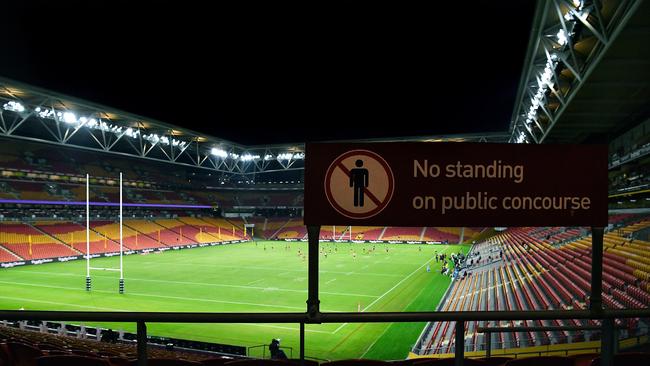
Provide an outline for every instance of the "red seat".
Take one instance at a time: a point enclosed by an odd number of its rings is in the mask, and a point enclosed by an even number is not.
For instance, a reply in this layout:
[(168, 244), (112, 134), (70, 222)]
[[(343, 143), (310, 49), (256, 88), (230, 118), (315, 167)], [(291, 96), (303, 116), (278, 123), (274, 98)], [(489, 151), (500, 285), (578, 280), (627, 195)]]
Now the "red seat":
[(202, 365), (209, 366), (220, 366), (224, 365), (228, 362), (234, 361), (232, 360), (234, 359), (224, 358), (213, 358), (209, 359), (199, 361)]
[(291, 365), (289, 366), (294, 366), (294, 363), (290, 362), (287, 360), (258, 359), (243, 359), (241, 360), (236, 360), (226, 363), (226, 365), (231, 366), (286, 366)]
[[(413, 365), (416, 366), (425, 366), (429, 365), (434, 366), (451, 366), (455, 365), (455, 358), (451, 357), (452, 358), (432, 359), (427, 359), (415, 362)], [(467, 366), (484, 366), (488, 364), (485, 361), (476, 359), (471, 359), (465, 358), (462, 363)]]
[(503, 365), (507, 366), (546, 366), (550, 365), (555, 366), (573, 366), (574, 359), (568, 357), (552, 356), (541, 356), (537, 357), (530, 357), (517, 359), (513, 359), (508, 361)]
[(43, 356), (37, 359), (37, 366), (111, 366), (108, 360), (94, 357), (89, 357), (77, 355), (52, 355), (50, 356)]
[(483, 361), (484, 361), (485, 365), (488, 366), (497, 366), (505, 364), (508, 361), (513, 359), (509, 357), (487, 357), (485, 358), (478, 358)]
[(9, 351), (9, 365), (22, 366), (32, 366), (36, 365), (36, 359), (44, 354), (37, 348), (27, 344), (12, 342), (7, 343), (7, 347)]
[[(147, 366), (201, 366), (201, 363), (192, 361), (180, 360), (176, 359), (158, 358), (147, 358)], [(138, 360), (133, 360), (129, 362), (131, 366), (138, 366)]]
[(321, 363), (321, 366), (378, 366), (386, 366), (388, 363), (384, 361), (377, 360), (363, 359), (349, 359), (345, 360), (340, 360)]
[(584, 354), (581, 354), (568, 356), (574, 360), (574, 366), (590, 366), (593, 360), (596, 358), (600, 357), (600, 353), (588, 353)]
[[(625, 366), (650, 365), (650, 353), (638, 353), (621, 353), (614, 355), (612, 366)], [(600, 366), (600, 362), (601, 358), (599, 357), (592, 360), (591, 366)]]

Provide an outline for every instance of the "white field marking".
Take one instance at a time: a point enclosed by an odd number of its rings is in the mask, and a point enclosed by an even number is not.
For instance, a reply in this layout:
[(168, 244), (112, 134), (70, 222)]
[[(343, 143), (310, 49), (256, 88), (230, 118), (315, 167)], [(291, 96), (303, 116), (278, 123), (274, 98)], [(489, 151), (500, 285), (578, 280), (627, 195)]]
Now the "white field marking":
[[(80, 305), (72, 303), (65, 303), (49, 301), (41, 300), (19, 298), (0, 296), (0, 299), (28, 302), (40, 303), (53, 305), (68, 306), (80, 308), (93, 309), (97, 309), (111, 311), (122, 311), (126, 312), (131, 310), (92, 306), (86, 305)], [(272, 328), (289, 330), (296, 331), (300, 328), (294, 328), (264, 324), (243, 323), (237, 325), (239, 326), (243, 325), (254, 326)], [(331, 332), (324, 331), (318, 330), (305, 329), (306, 332), (322, 333), (327, 334), (331, 334)]]
[[(130, 292), (127, 293), (132, 296), (148, 297), (169, 299), (182, 300), (187, 300), (201, 302), (223, 303), (226, 304), (245, 305), (276, 308), (282, 308), (296, 310), (304, 310), (304, 307), (297, 307), (278, 305), (260, 304), (256, 303), (240, 302), (209, 299), (185, 297), (169, 296), (163, 295), (145, 294)], [(79, 291), (79, 289), (70, 287), (46, 285), (40, 284), (20, 283), (16, 282), (0, 281), (0, 283), (46, 288), (61, 289), (66, 290)], [(115, 291), (101, 290), (91, 290), (94, 292), (113, 294)]]
[[(129, 281), (137, 281), (174, 284), (187, 285), (210, 286), (215, 287), (238, 288), (245, 289), (266, 290), (270, 289), (267, 287), (223, 284), (217, 283), (204, 283), (200, 282), (178, 281), (167, 280), (147, 279), (128, 277)], [(376, 298), (376, 296), (372, 295), (350, 293), (328, 292), (321, 292), (319, 293), (330, 295), (356, 297), (361, 297)], [(78, 277), (81, 275), (66, 273), (48, 272), (38, 271), (22, 272), (28, 274), (32, 273), (39, 274), (59, 276), (65, 276)], [(282, 292), (307, 293), (307, 290), (301, 290), (277, 288), (274, 287), (272, 290)], [(94, 277), (105, 278), (115, 278), (111, 276), (94, 275)]]
[[(243, 267), (239, 266), (230, 265), (208, 264), (192, 264), (188, 263), (168, 262), (161, 262), (158, 261), (146, 263), (149, 265), (156, 265), (165, 264), (173, 266), (181, 266), (204, 267), (213, 268), (218, 267), (240, 269)], [(354, 274), (375, 276), (388, 277), (400, 277), (400, 275), (385, 273), (357, 272), (353, 272)], [(270, 267), (248, 266), (244, 269), (257, 269), (262, 270), (277, 271), (279, 268)], [(348, 272), (332, 271), (327, 271), (321, 270), (320, 273), (325, 273), (344, 274)], [(285, 268), (284, 271), (299, 272), (305, 273), (304, 269), (289, 270)], [(340, 264), (336, 267), (343, 267), (346, 265)]]
[(336, 281), (336, 278), (332, 279), (326, 282), (325, 284), (328, 284), (334, 281)]
[[(381, 338), (394, 323), (389, 323), (387, 327), (384, 330), (373, 342), (359, 358), (364, 358), (365, 356), (379, 339)], [(423, 287), (407, 306), (404, 308), (406, 309), (417, 299), (424, 290), (425, 288)]]
[(111, 311), (122, 311), (126, 312), (132, 310), (119, 309), (103, 307), (92, 306), (88, 305), (82, 305), (71, 303), (65, 303), (50, 301), (41, 300), (10, 297), (4, 296), (0, 296), (0, 299), (12, 300), (16, 301), (27, 302), (31, 302), (63, 306), (68, 306), (80, 308), (97, 309)]
[[(271, 328), (281, 329), (295, 331), (299, 331), (299, 328), (295, 328), (279, 326), (264, 324), (246, 323), (242, 323), (244, 324), (252, 326), (266, 327)], [(333, 333), (327, 331), (315, 330), (305, 329), (305, 332), (311, 332), (318, 333), (331, 334)]]
[[(383, 294), (376, 299), (367, 306), (360, 311), (364, 312), (375, 304), (384, 297), (391, 292), (406, 280), (422, 269), (424, 267), (432, 260), (436, 258), (433, 256), (423, 264), (411, 273), (405, 277), (392, 287)], [(332, 333), (334, 334), (336, 333), (346, 325), (349, 323), (343, 323)]]
[(257, 279), (259, 280), (252, 281), (246, 284), (247, 285), (251, 285), (257, 283), (258, 283), (264, 280), (265, 279)]
[[(393, 323), (390, 323), (384, 330), (372, 343), (366, 350), (359, 358), (364, 358), (364, 357), (374, 345), (387, 331), (390, 327), (391, 324), (393, 324)], [(348, 323), (343, 323), (346, 324)]]

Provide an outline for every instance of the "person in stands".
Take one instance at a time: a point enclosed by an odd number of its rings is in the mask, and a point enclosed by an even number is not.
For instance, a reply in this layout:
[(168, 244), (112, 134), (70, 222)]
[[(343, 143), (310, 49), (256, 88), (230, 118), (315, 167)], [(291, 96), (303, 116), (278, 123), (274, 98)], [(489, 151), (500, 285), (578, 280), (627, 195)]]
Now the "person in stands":
[(287, 357), (283, 350), (281, 350), (279, 345), (280, 343), (280, 339), (272, 339), (271, 343), (269, 346), (269, 350), (271, 354), (271, 359), (287, 359)]

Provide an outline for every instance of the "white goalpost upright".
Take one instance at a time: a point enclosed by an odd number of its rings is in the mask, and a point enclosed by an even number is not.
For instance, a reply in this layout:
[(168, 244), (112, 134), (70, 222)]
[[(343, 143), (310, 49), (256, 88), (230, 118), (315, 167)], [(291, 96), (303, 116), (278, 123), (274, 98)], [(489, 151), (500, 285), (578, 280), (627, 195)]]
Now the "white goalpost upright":
[(86, 250), (86, 256), (87, 260), (86, 267), (87, 271), (86, 280), (86, 291), (90, 291), (91, 287), (90, 266), (90, 242), (89, 238), (90, 234), (89, 223), (90, 210), (89, 197), (89, 174), (86, 174)]
[(86, 290), (90, 292), (92, 285), (91, 270), (114, 271), (120, 271), (119, 286), (119, 293), (124, 294), (123, 259), (123, 174), (121, 171), (119, 182), (120, 187), (119, 202), (119, 217), (120, 253), (119, 268), (113, 268), (91, 267), (90, 262), (91, 255), (90, 250), (90, 206), (89, 183), (89, 174), (86, 175), (86, 263)]
[(119, 270), (120, 272), (119, 289), (119, 293), (122, 294), (124, 293), (124, 289), (123, 266), (123, 180), (123, 174), (124, 173), (120, 172), (120, 193), (119, 212), (120, 226), (119, 224), (120, 232), (120, 266)]

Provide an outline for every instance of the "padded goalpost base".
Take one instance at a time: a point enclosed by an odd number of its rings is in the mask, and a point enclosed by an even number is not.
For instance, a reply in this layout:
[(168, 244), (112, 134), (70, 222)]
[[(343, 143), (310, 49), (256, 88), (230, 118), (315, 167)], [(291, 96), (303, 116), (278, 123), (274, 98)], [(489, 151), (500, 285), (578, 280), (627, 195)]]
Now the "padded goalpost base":
[(119, 293), (122, 294), (124, 293), (124, 279), (120, 279), (119, 282)]
[(86, 277), (86, 291), (90, 291), (91, 289), (91, 279), (90, 277)]

